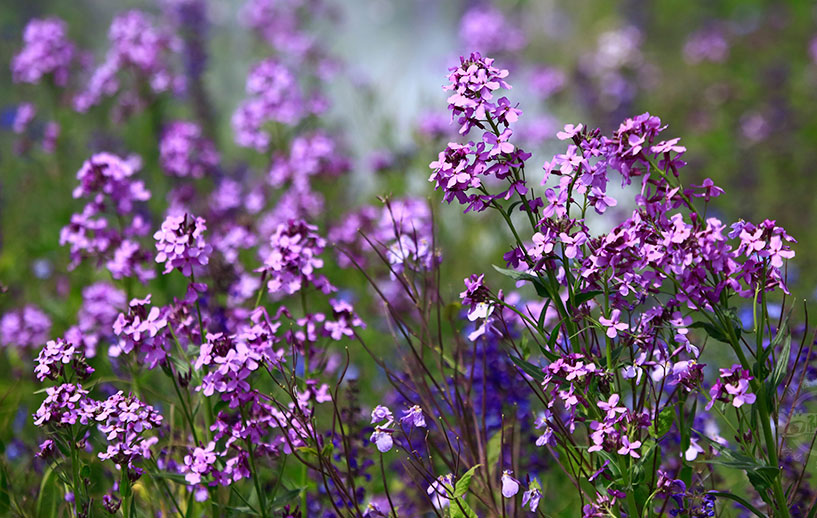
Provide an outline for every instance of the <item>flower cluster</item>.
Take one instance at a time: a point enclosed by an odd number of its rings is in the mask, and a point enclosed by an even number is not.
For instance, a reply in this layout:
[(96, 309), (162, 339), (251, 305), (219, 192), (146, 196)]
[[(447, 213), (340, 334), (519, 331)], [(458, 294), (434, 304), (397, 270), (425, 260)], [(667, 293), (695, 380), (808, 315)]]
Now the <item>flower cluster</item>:
[(49, 317), (34, 305), (25, 305), (24, 307), (5, 313), (0, 320), (0, 342), (4, 346), (14, 346), (22, 348), (33, 348), (38, 347), (48, 340), (52, 323)]
[(161, 229), (152, 235), (156, 241), (157, 254), (154, 260), (158, 263), (165, 263), (165, 269), (163, 273), (167, 274), (176, 269), (180, 270), (187, 278), (194, 274), (194, 267), (208, 265), (212, 248), (204, 239), (203, 234), (207, 227), (203, 218), (193, 216), (189, 214), (179, 216), (169, 215), (162, 224)]
[(144, 282), (153, 277), (154, 273), (145, 266), (147, 254), (134, 239), (146, 234), (149, 229), (147, 223), (137, 211), (137, 204), (149, 200), (150, 194), (143, 182), (133, 178), (139, 166), (138, 159), (125, 160), (108, 153), (97, 153), (84, 163), (76, 175), (80, 183), (73, 191), (74, 198), (85, 198), (89, 200), (82, 211), (72, 215), (71, 222), (61, 230), (60, 244), (69, 246), (72, 261), (71, 268), (75, 267), (85, 258), (93, 259), (99, 264), (104, 264), (115, 279), (134, 276)]
[(167, 174), (179, 177), (203, 178), (205, 174), (214, 170), (219, 163), (220, 157), (213, 143), (203, 135), (201, 129), (197, 124), (187, 121), (173, 121), (164, 131), (159, 145), (160, 163)]
[(135, 351), (138, 355), (139, 360), (148, 365), (151, 369), (164, 362), (166, 358), (170, 340), (168, 323), (165, 309), (155, 306), (147, 310), (152, 296), (148, 295), (145, 299), (132, 299), (129, 304), (129, 309), (127, 313), (120, 313), (113, 325), (113, 331), (119, 338), (118, 343), (110, 347), (109, 356), (116, 357), (123, 353), (130, 354)]
[(172, 69), (171, 57), (181, 49), (179, 41), (154, 25), (146, 13), (136, 10), (131, 10), (117, 16), (112, 21), (108, 35), (111, 45), (103, 63), (95, 69), (85, 89), (74, 98), (74, 108), (83, 113), (93, 106), (101, 102), (103, 98), (122, 92), (123, 88), (121, 82), (131, 76), (136, 79), (136, 84), (124, 94), (120, 95), (119, 103), (140, 108), (149, 101), (143, 98), (144, 86), (154, 93), (183, 91), (185, 86), (184, 77), (175, 75)]
[(88, 396), (88, 392), (80, 385), (67, 383), (46, 388), (46, 398), (34, 415), (34, 425), (39, 426), (52, 425), (56, 427), (73, 425), (78, 422), (85, 425), (93, 420), (94, 403)]
[[(453, 92), (448, 99), (449, 108), (460, 125), (460, 134), (468, 134), (473, 127), (490, 130), (483, 133), (481, 141), (462, 144), (451, 142), (429, 166), (434, 171), (428, 180), (435, 183), (435, 189), (444, 191), (443, 199), (448, 202), (455, 200), (466, 206), (465, 212), (485, 210), (496, 199), (507, 199), (516, 193), (523, 195), (527, 193), (527, 188), (518, 173), (530, 155), (509, 142), (514, 131), (509, 126), (518, 120), (521, 113), (505, 96), (494, 102), (494, 92), (501, 88), (510, 89), (504, 79), (509, 72), (494, 67), (492, 58), (484, 58), (478, 53), (473, 53), (467, 58), (462, 57), (460, 66), (451, 68), (450, 83), (443, 88)], [(487, 192), (486, 178), (498, 180), (508, 180), (508, 186), (503, 192), (493, 195)]]
[(208, 334), (193, 368), (197, 370), (209, 365), (209, 371), (203, 376), (201, 385), (196, 388), (206, 396), (210, 396), (217, 392), (234, 408), (256, 397), (248, 381), (249, 376), (265, 362), (270, 362), (274, 356), (276, 363), (278, 359), (272, 349), (271, 335), (265, 330), (258, 328), (247, 330), (239, 334), (226, 336), (222, 333)]
[(111, 460), (118, 466), (125, 466), (130, 470), (135, 470), (134, 463), (144, 458), (150, 458), (150, 447), (158, 441), (157, 437), (146, 438), (143, 432), (160, 427), (163, 421), (163, 417), (157, 410), (141, 401), (132, 395), (125, 396), (121, 390), (104, 401), (99, 402), (93, 410), (94, 419), (98, 424), (98, 428), (106, 437), (108, 444), (106, 451), (98, 453), (99, 458), (105, 460)]
[(325, 264), (320, 256), (326, 245), (325, 239), (317, 233), (317, 227), (300, 220), (291, 220), (278, 226), (270, 239), (270, 245), (264, 261), (264, 266), (258, 269), (267, 280), (267, 288), (270, 293), (276, 294), (280, 292), (290, 295), (303, 289), (308, 285), (312, 285), (324, 293), (329, 293), (335, 290), (326, 277), (315, 272)]
[(266, 150), (270, 144), (270, 135), (264, 129), (264, 125), (270, 122), (292, 125), (296, 124), (304, 117), (318, 107), (304, 97), (297, 79), (289, 68), (273, 59), (268, 59), (255, 64), (247, 77), (246, 90), (248, 98), (244, 100), (233, 114), (232, 123), (236, 143), (243, 147), (250, 147), (260, 151)]
[(710, 395), (711, 399), (706, 408), (708, 410), (718, 401), (729, 403), (736, 408), (739, 408), (745, 404), (753, 404), (756, 400), (756, 395), (750, 392), (750, 381), (754, 379), (748, 370), (743, 368), (739, 365), (734, 365), (728, 369), (720, 368), (720, 377), (710, 390)]
[(58, 18), (48, 18), (46, 19), (32, 19), (26, 26), (23, 37), (24, 47), (13, 59), (11, 64), (12, 76), (15, 83), (38, 83), (49, 76), (56, 86), (65, 86), (68, 80), (72, 65), (77, 54), (75, 46), (67, 37), (67, 28), (65, 22)]
[(77, 350), (76, 345), (69, 343), (62, 339), (48, 341), (36, 359), (37, 366), (33, 369), (38, 380), (43, 381), (47, 378), (55, 380), (64, 375), (64, 366), (71, 364), (76, 375), (83, 380), (90, 376), (95, 370), (87, 365), (82, 351)]

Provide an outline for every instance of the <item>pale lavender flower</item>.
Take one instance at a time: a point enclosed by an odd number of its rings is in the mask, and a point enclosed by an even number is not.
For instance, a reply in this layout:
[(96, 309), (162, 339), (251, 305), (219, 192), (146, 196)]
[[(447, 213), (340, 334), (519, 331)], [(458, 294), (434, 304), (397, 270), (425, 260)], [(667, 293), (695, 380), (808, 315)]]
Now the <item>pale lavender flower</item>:
[(411, 426), (418, 427), (426, 427), (426, 423), (424, 417), (421, 407), (419, 405), (415, 405), (410, 408), (404, 411), (403, 412), (403, 416), (401, 419), (402, 423), (408, 421)]
[(504, 470), (501, 476), (501, 489), (502, 495), (506, 498), (512, 498), (518, 493), (520, 484), (512, 475), (512, 471), (508, 470)]

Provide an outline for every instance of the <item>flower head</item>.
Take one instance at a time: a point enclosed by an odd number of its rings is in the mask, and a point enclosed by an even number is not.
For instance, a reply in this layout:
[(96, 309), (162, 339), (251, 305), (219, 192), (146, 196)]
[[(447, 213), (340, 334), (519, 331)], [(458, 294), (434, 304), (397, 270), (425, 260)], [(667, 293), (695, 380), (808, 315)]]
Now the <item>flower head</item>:
[(161, 229), (155, 233), (153, 237), (157, 241), (156, 246), (158, 252), (155, 259), (157, 263), (165, 263), (165, 274), (170, 273), (174, 268), (179, 270), (186, 276), (192, 276), (194, 266), (203, 266), (208, 264), (212, 248), (204, 239), (203, 234), (207, 227), (203, 218), (193, 216), (188, 213), (181, 216), (168, 216), (162, 224)]

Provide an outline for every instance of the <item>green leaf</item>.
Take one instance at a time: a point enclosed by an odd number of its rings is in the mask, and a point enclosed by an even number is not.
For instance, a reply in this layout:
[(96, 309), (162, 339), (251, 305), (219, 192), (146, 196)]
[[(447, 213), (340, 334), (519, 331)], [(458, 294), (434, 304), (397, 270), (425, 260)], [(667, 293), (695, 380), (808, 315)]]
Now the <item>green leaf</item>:
[(550, 294), (547, 288), (538, 277), (526, 272), (521, 272), (516, 270), (504, 268), (494, 265), (492, 265), (495, 270), (504, 275), (516, 281), (527, 281), (533, 283), (535, 289), (538, 295), (543, 298), (550, 298)]
[(574, 302), (576, 307), (578, 307), (597, 296), (604, 293), (603, 291), (597, 290), (593, 290), (578, 294), (574, 296)]
[(729, 449), (699, 434), (700, 438), (710, 444), (720, 452), (720, 457), (704, 460), (703, 462), (716, 465), (720, 465), (745, 472), (750, 482), (762, 496), (773, 485), (775, 480), (779, 473), (779, 468), (767, 465), (754, 458)]
[(473, 476), (475, 472), (482, 464), (477, 464), (464, 473), (459, 479), (456, 484), (454, 492), (454, 498), (458, 498), (463, 496), (467, 493), (471, 483)]
[(36, 516), (39, 518), (56, 518), (58, 515), (58, 510), (62, 497), (58, 488), (58, 473), (49, 466), (45, 472), (41, 482), (40, 489), (36, 504)]
[(725, 343), (729, 343), (728, 337), (718, 328), (711, 323), (703, 322), (695, 322), (688, 327), (693, 328), (699, 328), (704, 329), (709, 336), (721, 342)]
[(788, 369), (791, 350), (791, 335), (788, 335), (785, 340), (782, 351), (778, 357), (770, 382), (771, 387), (776, 388), (784, 378)]
[(495, 270), (501, 274), (511, 278), (512, 279), (517, 281), (522, 280), (532, 280), (534, 277), (529, 274), (525, 272), (521, 272), (516, 270), (505, 268), (500, 267), (496, 265), (492, 265)]
[(464, 500), (460, 498), (450, 503), (451, 518), (478, 518), (477, 514), (470, 507)]
[(509, 354), (509, 358), (521, 369), (535, 380), (541, 383), (544, 379), (544, 374), (541, 368), (538, 367), (529, 362)]
[(279, 510), (296, 499), (305, 488), (297, 488), (295, 489), (288, 489), (277, 495), (274, 499), (269, 502), (268, 509), (271, 511), (275, 511)]
[(675, 411), (672, 406), (668, 406), (661, 411), (654, 422), (649, 427), (648, 431), (653, 438), (659, 439), (669, 432), (675, 419)]
[(730, 493), (717, 491), (709, 491), (708, 493), (722, 498), (726, 498), (734, 501), (745, 508), (753, 513), (757, 516), (761, 518), (765, 518), (767, 516), (760, 511), (750, 503), (741, 497), (734, 495)]

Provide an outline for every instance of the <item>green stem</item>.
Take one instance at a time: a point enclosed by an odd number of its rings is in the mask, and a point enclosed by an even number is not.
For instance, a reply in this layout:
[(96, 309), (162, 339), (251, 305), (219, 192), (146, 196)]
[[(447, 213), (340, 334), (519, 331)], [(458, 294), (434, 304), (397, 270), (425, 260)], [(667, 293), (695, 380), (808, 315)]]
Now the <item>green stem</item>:
[[(756, 379), (751, 379), (750, 384), (757, 398), (757, 406), (769, 463), (773, 467), (779, 470), (779, 461), (777, 451), (777, 443), (772, 432), (768, 401), (769, 394)], [(751, 370), (751, 365), (743, 352), (739, 341), (731, 324), (719, 315), (722, 326), (727, 332), (733, 349), (738, 357), (743, 369)], [(782, 486), (780, 472), (775, 475), (772, 489), (776, 505), (780, 513), (780, 518), (790, 518), (787, 502)]]

